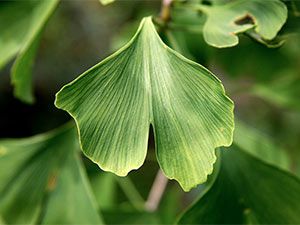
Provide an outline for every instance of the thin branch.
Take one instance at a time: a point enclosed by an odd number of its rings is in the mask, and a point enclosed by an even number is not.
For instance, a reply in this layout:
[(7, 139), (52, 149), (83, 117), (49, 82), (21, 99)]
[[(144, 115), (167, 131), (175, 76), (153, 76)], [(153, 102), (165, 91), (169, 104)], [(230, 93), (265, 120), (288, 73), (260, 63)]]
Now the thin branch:
[(162, 197), (167, 185), (168, 181), (168, 180), (162, 172), (160, 169), (157, 174), (153, 184), (150, 191), (148, 198), (145, 204), (145, 209), (150, 212), (156, 211), (158, 207)]
[(162, 0), (162, 4), (160, 16), (161, 20), (165, 22), (166, 24), (170, 19), (170, 7), (172, 3), (173, 0)]

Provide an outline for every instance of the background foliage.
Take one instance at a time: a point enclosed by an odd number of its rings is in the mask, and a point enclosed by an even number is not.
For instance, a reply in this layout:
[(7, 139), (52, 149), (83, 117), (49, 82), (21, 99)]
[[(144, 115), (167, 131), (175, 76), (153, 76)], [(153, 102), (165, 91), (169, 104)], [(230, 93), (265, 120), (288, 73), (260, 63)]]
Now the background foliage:
[[(98, 1), (46, 1), (0, 1), (0, 107), (0, 224), (35, 223), (61, 224), (65, 223), (148, 224), (171, 224), (177, 222), (181, 224), (222, 223), (300, 224), (300, 218), (300, 155), (300, 103), (300, 72), (299, 1), (271, 1), (282, 14), (268, 15), (275, 20), (277, 27), (269, 24), (264, 26), (279, 32), (275, 39), (255, 31), (254, 21), (247, 21), (238, 32), (239, 43), (230, 41), (231, 48), (214, 48), (215, 44), (207, 42), (206, 29), (219, 29), (218, 21), (224, 23), (241, 10), (237, 7), (227, 15), (222, 9), (226, 0), (203, 1), (200, 9), (197, 0), (191, 1), (188, 7), (181, 0), (171, 7), (170, 18), (165, 19), (159, 12), (164, 12), (160, 1), (116, 1), (103, 7)], [(130, 172), (124, 179), (102, 171), (79, 151), (78, 139), (73, 122), (63, 125), (70, 120), (69, 115), (53, 106), (55, 95), (63, 85), (69, 82), (125, 44), (134, 34), (142, 18), (153, 14), (157, 30), (166, 44), (186, 57), (208, 68), (222, 80), (228, 94), (235, 103), (235, 130), (232, 148), (218, 150), (218, 161), (214, 166), (214, 172), (206, 182), (186, 194), (176, 182), (168, 181), (158, 206), (153, 208), (151, 195), (159, 168), (155, 155), (153, 131), (149, 134), (147, 159), (139, 170)], [(213, 3), (221, 13), (215, 12), (222, 18), (216, 22), (209, 20), (212, 10), (205, 17), (205, 10)], [(262, 15), (258, 10), (255, 19)], [(32, 73), (33, 83), (29, 82)], [(15, 90), (11, 84), (11, 75)]]

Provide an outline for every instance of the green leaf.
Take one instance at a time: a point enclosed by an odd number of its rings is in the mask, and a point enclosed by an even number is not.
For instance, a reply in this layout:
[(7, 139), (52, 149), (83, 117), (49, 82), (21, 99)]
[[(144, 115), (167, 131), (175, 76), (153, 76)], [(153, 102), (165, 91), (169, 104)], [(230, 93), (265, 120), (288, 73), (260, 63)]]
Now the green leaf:
[(130, 42), (118, 51), (80, 76), (57, 93), (55, 105), (59, 108), (66, 110), (75, 120), (79, 130), (81, 146), (85, 154), (104, 170), (113, 172), (120, 176), (126, 176), (129, 171), (141, 167), (146, 157), (149, 128), (151, 123), (155, 132), (156, 152), (159, 164), (167, 177), (178, 181), (185, 191), (187, 191), (198, 184), (206, 181), (207, 177), (212, 171), (216, 158), (214, 149), (219, 146), (228, 146), (232, 143), (233, 121), (233, 103), (225, 94), (221, 82), (210, 72), (200, 65), (187, 59), (164, 44), (157, 33), (153, 24), (151, 18), (144, 18), (137, 32)]
[(290, 166), (290, 161), (286, 149), (282, 148), (282, 146), (270, 137), (261, 131), (239, 120), (235, 120), (234, 143), (236, 145), (247, 152), (261, 159), (262, 160), (280, 168), (288, 170)]
[(73, 154), (67, 159), (65, 163), (61, 169), (60, 175), (57, 181), (57, 185), (49, 198), (47, 207), (43, 221), (44, 224), (99, 224), (101, 223), (97, 210), (96, 203), (94, 197), (91, 192), (88, 182), (82, 163), (79, 159), (78, 155)]
[(129, 177), (126, 177), (122, 178), (118, 178), (117, 180), (120, 187), (132, 205), (136, 210), (141, 210), (144, 208), (145, 202), (144, 200), (137, 189), (136, 188), (134, 184)]
[(263, 39), (260, 35), (253, 30), (250, 30), (246, 32), (246, 35), (250, 37), (256, 41), (268, 47), (269, 48), (278, 48), (282, 46), (286, 41), (286, 39), (281, 38), (278, 36), (271, 40), (267, 40)]
[(161, 224), (174, 224), (175, 219), (180, 211), (182, 210), (178, 203), (181, 203), (184, 195), (184, 193), (178, 186), (170, 185), (166, 188), (158, 208), (157, 212), (159, 215), (161, 220)]
[(0, 225), (5, 225), (5, 223), (1, 216), (0, 217)]
[(217, 178), (210, 188), (202, 195), (198, 201), (187, 210), (179, 220), (179, 224), (300, 224), (300, 194), (300, 180), (290, 174), (265, 163), (243, 151), (237, 148), (233, 148), (227, 151), (222, 151), (222, 161), (220, 170)]
[(263, 99), (279, 107), (283, 108), (287, 108), (293, 110), (300, 110), (299, 100), (300, 96), (300, 79), (297, 73), (298, 68), (296, 68), (296, 71), (292, 69), (288, 69), (287, 71), (284, 71), (280, 74), (281, 76), (272, 80), (271, 82), (259, 83), (255, 84), (250, 91), (250, 93)]
[[(91, 184), (95, 197), (100, 208), (106, 210), (110, 210), (114, 208), (118, 205), (117, 198), (118, 193), (117, 192), (120, 188), (124, 194), (124, 197), (126, 197), (134, 208), (138, 211), (142, 211), (144, 208), (145, 202), (140, 194), (134, 184), (129, 177), (124, 177), (120, 178), (111, 173), (97, 173), (97, 175), (93, 175), (91, 179)], [(118, 188), (119, 185), (119, 189)]]
[(34, 101), (33, 91), (32, 74), (32, 69), (34, 61), (34, 58), (39, 45), (40, 35), (37, 35), (34, 41), (28, 47), (28, 49), (24, 49), (18, 56), (14, 64), (13, 65), (11, 72), (12, 75), (11, 80), (12, 78), (12, 83), (14, 86), (14, 96), (23, 101), (27, 103), (33, 103)]
[(256, 0), (236, 0), (223, 5), (204, 6), (200, 5), (199, 8), (201, 10), (208, 16), (204, 26), (203, 31), (204, 38), (207, 43), (212, 46), (221, 48), (234, 46), (238, 44), (238, 38), (237, 34), (245, 32), (253, 28), (256, 33), (261, 37), (261, 40), (271, 40), (276, 37), (277, 34), (286, 21), (287, 17), (287, 9), (284, 3), (278, 0), (270, 0), (266, 1)]
[(14, 92), (15, 96), (21, 100), (28, 103), (32, 103), (34, 99), (32, 92), (31, 76), (33, 63), (36, 50), (38, 46), (40, 35), (48, 19), (58, 4), (58, 0), (48, 0), (42, 1), (29, 0), (25, 1), (9, 1), (0, 3), (0, 28), (1, 32), (0, 37), (0, 69), (16, 55), (19, 54), (13, 66), (12, 73), (12, 83), (15, 89)]
[(139, 224), (147, 225), (154, 224), (152, 225), (162, 224), (159, 218), (159, 216), (154, 213), (144, 212), (129, 210), (125, 210), (103, 211), (103, 216), (107, 224), (126, 225), (141, 225)]
[(72, 224), (101, 223), (100, 219), (94, 205), (90, 189), (87, 183), (87, 179), (78, 156), (79, 152), (79, 147), (77, 143), (75, 130), (69, 125), (48, 133), (24, 139), (12, 139), (0, 141), (0, 148), (2, 153), (0, 157), (0, 214), (5, 222), (9, 224), (33, 224), (37, 223), (66, 224)]
[(90, 177), (91, 186), (96, 200), (99, 206), (102, 210), (110, 209), (116, 206), (117, 192), (117, 181), (114, 174), (108, 173), (98, 173)]

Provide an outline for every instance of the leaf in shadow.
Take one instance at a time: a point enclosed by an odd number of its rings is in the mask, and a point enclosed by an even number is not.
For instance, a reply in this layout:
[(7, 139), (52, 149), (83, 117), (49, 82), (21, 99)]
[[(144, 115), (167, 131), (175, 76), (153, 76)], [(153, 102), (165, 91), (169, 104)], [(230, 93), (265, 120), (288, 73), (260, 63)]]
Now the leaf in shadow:
[(70, 124), (51, 132), (29, 138), (19, 139), (9, 139), (0, 141), (0, 148), (2, 153), (0, 157), (0, 214), (7, 224), (33, 224), (37, 223), (54, 224), (82, 224), (101, 223), (90, 189), (87, 178), (79, 157), (79, 147), (77, 143), (76, 133), (74, 128)]

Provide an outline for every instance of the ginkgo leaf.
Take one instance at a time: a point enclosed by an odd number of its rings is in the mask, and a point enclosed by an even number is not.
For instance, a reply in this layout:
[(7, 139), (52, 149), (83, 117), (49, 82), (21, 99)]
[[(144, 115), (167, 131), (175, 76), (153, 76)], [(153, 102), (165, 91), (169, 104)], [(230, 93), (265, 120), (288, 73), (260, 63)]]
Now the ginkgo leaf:
[(211, 186), (204, 193), (182, 216), (179, 221), (179, 224), (300, 224), (300, 194), (300, 180), (292, 175), (268, 164), (267, 164), (243, 151), (235, 147), (229, 150), (222, 151), (221, 166), (219, 172)]
[(284, 3), (279, 0), (270, 0), (266, 1), (256, 0), (237, 0), (222, 5), (202, 6), (200, 8), (207, 16), (207, 18), (203, 28), (203, 33), (205, 41), (212, 46), (221, 48), (234, 46), (238, 44), (238, 38), (237, 34), (241, 33), (253, 28), (255, 32), (260, 36), (262, 40), (271, 40), (276, 37), (277, 34), (286, 21), (287, 17), (287, 9)]
[(14, 85), (14, 95), (21, 100), (28, 103), (33, 103), (34, 101), (33, 91), (32, 74), (32, 69), (36, 52), (38, 48), (40, 39), (40, 35), (37, 35), (31, 44), (19, 54), (12, 68), (11, 73), (12, 84)]
[[(91, 192), (90, 188), (82, 163), (77, 154), (70, 154), (65, 163), (61, 169), (61, 173), (57, 180), (57, 184), (54, 190), (53, 190), (49, 199), (43, 220), (42, 224), (102, 224), (98, 215), (97, 210), (95, 199)], [(68, 209), (63, 211), (62, 207), (57, 207), (63, 204)]]
[(137, 32), (128, 44), (112, 55), (92, 68), (64, 87), (57, 94), (55, 105), (59, 108), (66, 110), (76, 121), (80, 136), (81, 146), (85, 154), (104, 170), (113, 172), (123, 177), (131, 170), (139, 168), (143, 164), (146, 155), (149, 129), (150, 123), (153, 127), (155, 136), (157, 159), (166, 176), (171, 179), (176, 179), (186, 191), (200, 183), (205, 182), (207, 175), (211, 173), (216, 159), (215, 148), (219, 146), (228, 146), (232, 143), (233, 123), (233, 103), (225, 94), (222, 84), (213, 74), (200, 65), (187, 59), (164, 44), (157, 33), (150, 17), (143, 19)]
[(8, 1), (0, 2), (0, 31), (1, 29), (0, 38), (0, 69), (16, 55), (18, 55), (12, 70), (12, 83), (14, 86), (14, 93), (16, 97), (25, 102), (32, 103), (34, 99), (32, 92), (31, 70), (36, 50), (38, 46), (40, 35), (47, 21), (59, 2), (59, 0), (52, 0), (38, 1), (34, 0), (18, 1)]
[(0, 140), (0, 147), (1, 151), (0, 160), (0, 214), (7, 224), (33, 224), (37, 223), (66, 224), (84, 224), (101, 223), (97, 210), (94, 204), (90, 189), (87, 183), (85, 172), (84, 172), (78, 156), (79, 150), (75, 130), (72, 126), (68, 125), (48, 133), (24, 139), (16, 139)]

